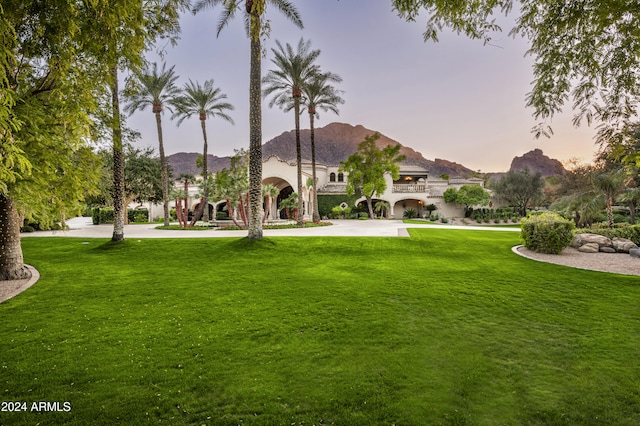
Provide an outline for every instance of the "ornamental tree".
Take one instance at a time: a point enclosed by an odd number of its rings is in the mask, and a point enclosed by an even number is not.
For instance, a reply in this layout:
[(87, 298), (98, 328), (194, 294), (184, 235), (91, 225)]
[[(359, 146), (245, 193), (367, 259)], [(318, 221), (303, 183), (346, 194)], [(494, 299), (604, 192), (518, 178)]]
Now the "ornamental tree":
[(375, 218), (372, 201), (374, 196), (379, 196), (384, 193), (387, 187), (385, 175), (390, 175), (396, 181), (399, 177), (399, 163), (406, 158), (398, 153), (402, 146), (398, 144), (394, 146), (388, 145), (384, 149), (377, 148), (376, 141), (380, 138), (380, 134), (376, 133), (366, 137), (358, 146), (357, 151), (340, 164), (339, 172), (347, 172), (347, 182), (346, 189), (348, 194), (353, 195), (357, 190), (363, 194), (367, 202), (369, 218)]

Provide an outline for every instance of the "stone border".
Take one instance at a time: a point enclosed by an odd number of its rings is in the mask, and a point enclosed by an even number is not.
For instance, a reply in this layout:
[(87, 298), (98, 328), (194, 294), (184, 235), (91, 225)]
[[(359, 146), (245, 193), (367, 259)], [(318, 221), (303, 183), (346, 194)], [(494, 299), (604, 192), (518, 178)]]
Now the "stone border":
[(40, 275), (37, 269), (30, 265), (25, 264), (24, 266), (31, 272), (31, 276), (28, 280), (23, 280), (9, 281), (9, 283), (21, 283), (15, 287), (4, 294), (0, 295), (0, 303), (1, 303), (14, 297), (26, 290), (36, 283), (39, 279)]
[(640, 259), (634, 258), (625, 253), (583, 253), (574, 248), (570, 247), (565, 248), (561, 254), (550, 254), (538, 253), (528, 250), (522, 245), (517, 245), (512, 247), (512, 251), (519, 256), (535, 261), (559, 265), (577, 269), (634, 276), (640, 276)]

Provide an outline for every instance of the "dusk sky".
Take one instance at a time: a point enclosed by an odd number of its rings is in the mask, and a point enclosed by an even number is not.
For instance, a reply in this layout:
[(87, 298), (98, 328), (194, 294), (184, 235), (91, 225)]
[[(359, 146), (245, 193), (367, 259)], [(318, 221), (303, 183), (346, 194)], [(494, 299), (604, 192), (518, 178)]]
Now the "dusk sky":
[[(344, 92), (340, 115), (321, 112), (316, 128), (336, 121), (373, 129), (421, 153), (428, 159), (443, 158), (483, 172), (507, 171), (512, 159), (536, 148), (542, 149), (546, 155), (564, 161), (574, 157), (590, 163), (596, 150), (593, 137), (596, 130), (585, 125), (576, 129), (571, 124), (572, 112), (569, 104), (562, 115), (556, 116), (551, 124), (555, 134), (550, 138), (535, 139), (530, 130), (536, 124), (531, 109), (525, 108), (525, 96), (531, 90), (532, 58), (524, 57), (527, 46), (525, 39), (508, 37), (512, 18), (498, 17), (504, 31), (495, 35), (491, 46), (447, 31), (441, 34), (439, 43), (423, 42), (424, 20), (410, 24), (396, 16), (388, 0), (365, 1), (359, 0), (316, 0), (295, 2), (305, 26), (302, 31), (271, 8), (266, 9), (272, 30), (266, 45), (268, 55), (263, 61), (262, 73), (273, 67), (271, 50), (276, 40), (296, 46), (301, 37), (311, 40), (313, 49), (322, 50), (317, 62), (324, 70), (339, 74), (344, 81), (336, 86)], [(169, 49), (165, 59), (167, 66), (175, 65), (180, 87), (190, 79), (201, 82), (213, 78), (235, 107), (231, 112), (235, 125), (219, 119), (207, 121), (210, 154), (221, 156), (231, 155), (235, 149), (248, 148), (249, 131), (248, 116), (249, 43), (241, 13), (215, 38), (221, 7), (202, 11), (198, 16), (186, 15), (181, 19), (182, 35), (177, 46)], [(199, 119), (185, 120), (178, 128), (167, 110), (162, 117), (166, 154), (203, 151)], [(294, 114), (268, 108), (268, 99), (263, 102), (263, 143), (294, 128)], [(141, 132), (143, 138), (137, 145), (157, 147), (157, 135), (154, 118), (149, 108), (131, 115), (127, 125)], [(301, 128), (309, 128), (308, 115), (301, 116)]]

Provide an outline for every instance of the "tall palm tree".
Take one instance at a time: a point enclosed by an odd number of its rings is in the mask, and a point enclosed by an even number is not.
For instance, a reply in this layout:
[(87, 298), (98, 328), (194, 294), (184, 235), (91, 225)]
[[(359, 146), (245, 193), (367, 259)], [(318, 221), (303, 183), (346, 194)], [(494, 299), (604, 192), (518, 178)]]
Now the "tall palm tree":
[(136, 79), (139, 87), (137, 91), (130, 95), (128, 103), (124, 110), (131, 114), (138, 110), (142, 111), (151, 106), (156, 119), (161, 167), (161, 181), (163, 198), (164, 218), (164, 225), (169, 226), (169, 209), (168, 205), (169, 201), (169, 185), (167, 161), (165, 156), (162, 132), (161, 114), (164, 108), (169, 101), (178, 95), (179, 91), (175, 84), (178, 77), (175, 74), (173, 65), (168, 71), (163, 63), (162, 70), (158, 70), (157, 63), (153, 63), (151, 69), (147, 68), (137, 75)]
[(317, 223), (320, 219), (317, 196), (316, 157), (314, 127), (314, 119), (319, 117), (317, 110), (330, 111), (338, 115), (339, 111), (337, 105), (345, 102), (340, 95), (342, 92), (335, 89), (329, 82), (342, 82), (341, 76), (328, 72), (316, 74), (303, 88), (303, 93), (307, 110), (309, 115), (310, 125), (310, 136), (312, 163), (312, 176), (314, 189), (313, 212), (313, 221)]
[[(177, 125), (179, 126), (185, 119), (197, 114), (200, 120), (204, 143), (203, 154), (203, 181), (208, 182), (208, 143), (206, 127), (206, 119), (218, 117), (234, 124), (233, 119), (225, 112), (234, 109), (233, 105), (225, 101), (227, 95), (222, 93), (220, 88), (215, 87), (213, 78), (204, 82), (202, 86), (198, 82), (194, 83), (190, 80), (185, 84), (182, 94), (173, 99), (172, 103), (175, 109), (172, 118), (178, 118)], [(202, 209), (198, 211), (203, 213), (203, 221), (209, 222), (209, 211), (208, 207), (209, 193), (208, 186), (204, 185)]]
[[(269, 108), (276, 104), (285, 110), (290, 99), (293, 99), (295, 124), (297, 164), (297, 193), (302, 195), (302, 177), (300, 131), (300, 124), (299, 120), (301, 100), (304, 86), (319, 72), (319, 67), (313, 63), (320, 54), (320, 50), (310, 50), (310, 41), (305, 42), (301, 37), (295, 52), (292, 46), (287, 43), (285, 48), (276, 40), (278, 50), (272, 49), (274, 56), (273, 63), (277, 68), (269, 71), (262, 81), (267, 85), (263, 92), (265, 97), (273, 94), (274, 96), (269, 104)], [(298, 214), (297, 221), (299, 225), (303, 225), (303, 196), (298, 198)]]
[(263, 235), (261, 219), (262, 213), (262, 136), (261, 132), (262, 124), (261, 101), (261, 44), (260, 37), (264, 35), (265, 31), (262, 20), (267, 4), (274, 6), (299, 28), (303, 27), (299, 14), (293, 3), (287, 0), (198, 0), (192, 12), (197, 13), (205, 8), (220, 5), (224, 7), (217, 29), (218, 34), (236, 14), (242, 3), (244, 3), (245, 22), (250, 39), (250, 72), (249, 91), (250, 107), (249, 176), (250, 213), (248, 231), (248, 239), (253, 240), (261, 239)]

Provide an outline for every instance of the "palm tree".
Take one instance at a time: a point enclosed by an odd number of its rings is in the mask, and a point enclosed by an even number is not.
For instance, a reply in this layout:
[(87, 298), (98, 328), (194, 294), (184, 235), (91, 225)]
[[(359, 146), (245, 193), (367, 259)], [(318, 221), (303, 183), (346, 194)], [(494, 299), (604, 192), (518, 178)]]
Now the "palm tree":
[[(319, 73), (319, 66), (312, 64), (320, 54), (320, 50), (310, 50), (310, 41), (306, 42), (301, 38), (297, 46), (296, 52), (287, 42), (285, 50), (280, 42), (276, 41), (278, 49), (271, 49), (275, 56), (272, 60), (277, 68), (268, 72), (263, 81), (267, 86), (263, 92), (265, 97), (275, 94), (268, 106), (278, 105), (285, 110), (293, 98), (295, 125), (297, 164), (297, 193), (302, 195), (302, 165), (299, 115), (303, 88), (311, 80), (314, 75)], [(297, 221), (299, 225), (303, 225), (303, 197), (299, 197), (298, 216)]]
[(317, 223), (320, 219), (317, 196), (316, 157), (314, 129), (314, 118), (319, 118), (318, 109), (325, 111), (330, 111), (338, 115), (339, 111), (336, 105), (344, 103), (344, 99), (339, 96), (342, 92), (335, 89), (329, 82), (342, 82), (341, 76), (328, 72), (316, 74), (303, 88), (303, 92), (310, 122), (310, 136), (312, 163), (312, 176), (314, 188), (313, 213), (313, 221)]
[(618, 196), (619, 201), (627, 203), (630, 213), (630, 224), (635, 224), (636, 208), (640, 201), (640, 188), (636, 187), (630, 187), (623, 190), (619, 197)]
[(381, 218), (382, 217), (387, 217), (390, 207), (390, 203), (386, 201), (381, 200), (376, 202), (375, 207), (375, 212), (379, 213)]
[[(203, 154), (203, 179), (206, 183), (208, 179), (208, 144), (206, 128), (206, 119), (218, 117), (234, 124), (233, 120), (225, 111), (234, 109), (233, 105), (223, 100), (227, 98), (226, 94), (221, 93), (221, 89), (214, 86), (214, 79), (205, 81), (202, 87), (199, 82), (194, 83), (190, 80), (185, 85), (182, 94), (173, 99), (172, 103), (176, 111), (171, 118), (178, 118), (177, 125), (179, 126), (185, 119), (197, 114), (200, 119), (204, 143)], [(203, 212), (203, 221), (209, 222), (209, 212), (208, 205), (209, 195), (208, 186), (204, 185), (204, 190), (202, 207), (197, 214), (193, 214), (196, 221), (199, 215)]]
[(249, 90), (250, 106), (249, 177), (250, 213), (248, 231), (248, 239), (253, 240), (261, 239), (263, 235), (261, 218), (262, 214), (262, 138), (261, 129), (262, 125), (261, 102), (261, 46), (260, 37), (264, 35), (265, 27), (261, 24), (267, 3), (274, 6), (299, 28), (303, 27), (299, 14), (293, 3), (287, 0), (198, 0), (192, 12), (196, 13), (208, 7), (222, 5), (224, 9), (217, 28), (218, 35), (235, 15), (244, 1), (245, 20), (250, 39), (250, 75)]
[(604, 202), (607, 215), (608, 224), (611, 228), (614, 226), (613, 205), (616, 198), (623, 190), (625, 185), (625, 177), (623, 172), (620, 170), (597, 174), (592, 177), (592, 183), (598, 195), (594, 200), (596, 202)]
[(265, 222), (269, 213), (271, 209), (273, 199), (277, 197), (280, 191), (277, 187), (272, 184), (267, 184), (262, 187), (263, 195), (266, 199), (266, 205), (265, 212), (263, 216), (263, 223)]
[(161, 114), (166, 103), (172, 100), (179, 92), (175, 84), (178, 77), (175, 74), (173, 65), (168, 71), (164, 63), (160, 72), (156, 62), (149, 71), (148, 67), (136, 76), (139, 90), (131, 95), (125, 110), (130, 114), (138, 110), (143, 111), (147, 106), (151, 106), (156, 119), (161, 167), (161, 180), (163, 196), (164, 218), (164, 225), (169, 226), (169, 210), (168, 203), (169, 199), (168, 190), (169, 192), (168, 170), (167, 161), (165, 156), (162, 132)]
[[(189, 193), (189, 184), (192, 184), (196, 182), (196, 179), (194, 175), (186, 173), (182, 173), (177, 180), (184, 185), (180, 192), (182, 196), (176, 200), (176, 213), (179, 219), (180, 224), (183, 228), (187, 227), (189, 207), (189, 201), (188, 203)], [(184, 205), (181, 210), (178, 205), (181, 197), (184, 201)]]

